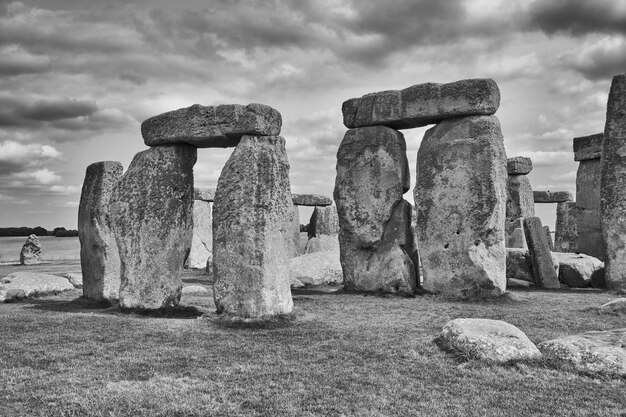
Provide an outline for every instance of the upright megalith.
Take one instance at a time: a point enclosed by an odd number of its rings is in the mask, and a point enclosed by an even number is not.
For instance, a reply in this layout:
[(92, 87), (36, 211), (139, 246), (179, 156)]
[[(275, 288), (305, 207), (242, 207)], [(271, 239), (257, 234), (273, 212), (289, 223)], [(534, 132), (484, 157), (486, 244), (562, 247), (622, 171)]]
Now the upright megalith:
[(540, 219), (537, 217), (530, 217), (524, 219), (523, 225), (526, 238), (536, 284), (543, 288), (556, 289), (560, 288), (557, 271), (555, 270), (550, 248), (549, 243)]
[(401, 197), (410, 188), (410, 181), (404, 136), (396, 130), (381, 125), (347, 130), (337, 153), (337, 173), (334, 192), (339, 224), (340, 258), (344, 276), (344, 287), (349, 290), (413, 294), (416, 288), (417, 267), (414, 242), (411, 227), (411, 205)]
[(305, 249), (305, 253), (310, 253), (326, 251), (339, 252), (339, 242), (338, 238), (339, 228), (339, 223), (336, 205), (332, 204), (327, 206), (316, 206), (312, 214), (307, 229), (308, 239)]
[(506, 189), (506, 156), (499, 120), (494, 116), (473, 116), (444, 121), (427, 131), (421, 143), (417, 157), (417, 176), (414, 194), (417, 212), (417, 232), (424, 279), (423, 286), (428, 291), (469, 298), (501, 295), (506, 288), (505, 215)]
[(574, 160), (579, 161), (576, 178), (577, 228), (578, 238), (577, 251), (605, 261), (606, 256), (602, 239), (602, 232), (600, 214), (601, 164), (603, 133), (588, 136), (573, 138)]
[(577, 226), (579, 209), (576, 202), (562, 202), (557, 203), (556, 218), (556, 224), (554, 244), (554, 252), (572, 253), (578, 251), (578, 235)]
[(119, 254), (109, 210), (109, 202), (115, 185), (122, 176), (123, 170), (122, 163), (115, 161), (95, 162), (87, 167), (82, 189), (78, 214), (78, 231), (81, 248), (80, 255), (83, 280), (83, 295), (87, 298), (98, 300), (114, 300), (118, 298), (121, 280), (120, 275), (120, 259)]
[(30, 265), (39, 264), (41, 261), (42, 251), (42, 247), (37, 235), (33, 234), (28, 236), (20, 251), (20, 265)]
[(535, 216), (533, 191), (529, 180), (527, 176), (532, 170), (532, 162), (530, 158), (524, 157), (514, 157), (507, 159), (507, 189), (506, 212), (505, 228), (506, 236), (506, 247), (526, 247), (519, 239), (515, 231), (520, 227), (520, 219)]
[(289, 168), (284, 139), (280, 136), (243, 136), (223, 169), (218, 181), (213, 210), (214, 219), (213, 223), (214, 297), (218, 312), (231, 314), (241, 317), (257, 317), (289, 313), (293, 306), (290, 288), (288, 256), (285, 245), (285, 236), (289, 228), (289, 216), (293, 206), (289, 178)]
[(194, 199), (193, 204), (193, 231), (190, 251), (184, 266), (189, 268), (200, 269), (205, 269), (208, 261), (212, 256), (212, 208), (210, 202), (198, 199)]
[(600, 206), (602, 233), (603, 240), (606, 250), (605, 269), (607, 289), (626, 289), (626, 217), (623, 213), (626, 213), (626, 75), (617, 75), (613, 77), (608, 100), (606, 121), (602, 153), (601, 172)]
[(136, 154), (127, 171), (114, 187), (109, 204), (111, 221), (119, 249), (121, 265), (121, 283), (119, 295), (121, 307), (128, 308), (154, 309), (176, 305), (180, 300), (182, 284), (181, 278), (182, 268), (190, 248), (193, 229), (193, 167), (196, 161), (197, 147), (182, 144), (154, 147)]
[(285, 237), (285, 242), (287, 254), (289, 259), (296, 257), (300, 255), (300, 220), (298, 206), (292, 204), (291, 208), (287, 217), (288, 227), (284, 237)]

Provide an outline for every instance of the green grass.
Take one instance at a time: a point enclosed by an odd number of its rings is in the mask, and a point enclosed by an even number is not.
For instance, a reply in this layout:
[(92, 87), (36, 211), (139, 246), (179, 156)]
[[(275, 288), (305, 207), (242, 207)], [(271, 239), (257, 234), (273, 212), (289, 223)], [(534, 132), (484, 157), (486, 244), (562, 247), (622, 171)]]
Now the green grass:
[[(42, 236), (38, 237), (42, 247), (42, 261), (76, 260), (80, 258), (80, 243), (78, 237), (65, 237)], [(28, 237), (0, 237), (0, 263), (16, 262), (19, 263), (21, 249), (27, 238)]]
[(211, 296), (185, 295), (179, 309), (151, 315), (122, 311), (115, 306), (93, 304), (79, 298), (80, 291), (0, 306), (0, 416), (93, 416), (318, 415), (531, 416), (626, 416), (626, 381), (558, 369), (542, 361), (500, 366), (457, 357), (440, 349), (434, 342), (446, 321), (461, 317), (479, 317), (504, 320), (519, 327), (535, 342), (584, 331), (626, 327), (624, 314), (600, 314), (592, 308), (616, 297), (611, 293), (518, 291), (514, 299), (469, 303), (428, 296), (412, 298), (379, 297), (355, 294), (299, 291), (294, 294), (295, 313), (267, 321), (237, 321), (217, 317)]

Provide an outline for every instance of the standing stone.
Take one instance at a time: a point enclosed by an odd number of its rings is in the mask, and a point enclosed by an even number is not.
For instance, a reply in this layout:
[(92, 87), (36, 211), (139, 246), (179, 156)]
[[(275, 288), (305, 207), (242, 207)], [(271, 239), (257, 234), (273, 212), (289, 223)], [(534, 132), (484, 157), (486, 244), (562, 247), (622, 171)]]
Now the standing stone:
[(417, 230), (424, 281), (423, 287), (429, 291), (470, 298), (485, 296), (497, 296), (504, 293), (506, 285), (506, 258), (504, 234), (506, 191), (506, 158), (500, 125), (496, 116), (477, 116), (445, 121), (428, 130), (425, 134), (417, 155), (417, 180), (415, 190), (415, 199), (417, 210)]
[(109, 209), (109, 202), (114, 186), (122, 176), (123, 168), (121, 163), (114, 161), (104, 161), (91, 164), (87, 167), (81, 195), (78, 216), (78, 225), (79, 239), (81, 246), (80, 256), (83, 279), (83, 295), (87, 298), (98, 300), (113, 300), (118, 299), (121, 280), (120, 275), (120, 259), (116, 239), (112, 227)]
[(42, 247), (39, 240), (37, 236), (33, 234), (28, 236), (20, 251), (20, 264), (25, 265), (32, 265), (41, 263)]
[(542, 226), (541, 221), (538, 217), (530, 217), (523, 220), (524, 229), (536, 284), (540, 287), (545, 288), (556, 289), (560, 288), (558, 277), (558, 272), (555, 270), (549, 245), (545, 232)]
[(289, 231), (289, 217), (293, 207), (289, 178), (289, 168), (284, 139), (279, 136), (258, 137), (244, 135), (223, 169), (218, 182), (214, 204), (214, 241), (213, 256), (215, 281), (214, 296), (218, 312), (232, 314), (242, 317), (256, 317), (290, 313), (293, 305), (291, 296), (287, 252), (285, 246), (285, 236)]
[(520, 226), (520, 218), (533, 217), (535, 214), (533, 193), (529, 178), (525, 175), (509, 175), (507, 179), (506, 222), (505, 220), (506, 238), (506, 247), (524, 247), (515, 242), (514, 230)]
[(576, 203), (579, 211), (578, 214), (577, 224), (578, 240), (577, 251), (597, 258), (604, 261), (606, 258), (602, 236), (602, 228), (600, 214), (601, 164), (601, 158), (596, 159), (586, 160), (580, 161), (576, 178)]
[(166, 145), (152, 148), (136, 154), (127, 171), (114, 187), (110, 202), (110, 214), (120, 254), (121, 268), (120, 305), (126, 308), (154, 309), (177, 305), (180, 299), (182, 285), (181, 276), (183, 264), (189, 252), (193, 230), (193, 166), (196, 161), (197, 149), (189, 145)]
[(603, 240), (606, 248), (605, 275), (607, 288), (617, 290), (626, 290), (626, 217), (623, 213), (626, 213), (626, 75), (618, 75), (613, 78), (607, 106), (607, 115), (604, 136), (601, 171), (601, 216)]
[(407, 294), (413, 294), (416, 288), (417, 267), (415, 246), (411, 226), (411, 205), (401, 198), (410, 186), (410, 181), (404, 136), (396, 130), (382, 126), (347, 130), (337, 154), (337, 173), (334, 194), (340, 229), (339, 236), (341, 265), (343, 270), (345, 288), (350, 290)]
[(300, 222), (298, 206), (292, 203), (291, 209), (288, 216), (288, 231), (285, 235), (285, 245), (289, 259), (296, 257), (300, 255)]
[(211, 203), (201, 200), (193, 200), (193, 233), (189, 255), (185, 264), (187, 268), (201, 269), (205, 269), (208, 260), (212, 253), (212, 210)]
[(576, 252), (578, 244), (577, 222), (578, 218), (578, 210), (577, 203), (573, 202), (562, 202), (557, 204), (556, 226), (555, 235), (554, 248), (555, 252)]
[(550, 229), (550, 227), (546, 225), (547, 226), (543, 226), (543, 230), (548, 244), (549, 250), (552, 251), (554, 250), (554, 245), (551, 232)]
[(309, 222), (308, 233), (309, 238), (321, 235), (335, 235), (339, 233), (339, 223), (336, 205), (332, 205), (323, 207), (315, 207)]

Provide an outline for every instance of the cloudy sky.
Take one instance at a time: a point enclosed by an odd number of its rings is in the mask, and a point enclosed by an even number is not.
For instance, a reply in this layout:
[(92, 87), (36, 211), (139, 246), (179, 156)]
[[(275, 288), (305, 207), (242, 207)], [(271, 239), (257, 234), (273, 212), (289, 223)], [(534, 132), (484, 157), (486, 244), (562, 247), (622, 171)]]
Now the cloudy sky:
[[(508, 156), (531, 156), (535, 169), (530, 176), (534, 189), (574, 190), (577, 164), (573, 161), (572, 138), (603, 131), (611, 76), (626, 72), (626, 2), (619, 0), (545, 0), (512, 2), (504, 0), (315, 0), (183, 0), (28, 0), (20, 2), (0, 1), (0, 227), (15, 226), (76, 227), (77, 209), (85, 168), (95, 161), (117, 160), (127, 167), (135, 153), (145, 149), (140, 133), (140, 123), (149, 116), (198, 103), (208, 105), (257, 102), (271, 105), (282, 113), (293, 192), (333, 195), (336, 151), (346, 129), (342, 126), (341, 105), (345, 99), (380, 90), (399, 89), (425, 82), (448, 82), (466, 78), (491, 77), (499, 84), (502, 97), (499, 112)], [(196, 185), (213, 187), (231, 150), (201, 149), (195, 171)], [(415, 168), (416, 153), (425, 128), (405, 132), (411, 169)], [(539, 212), (549, 225), (554, 206)]]

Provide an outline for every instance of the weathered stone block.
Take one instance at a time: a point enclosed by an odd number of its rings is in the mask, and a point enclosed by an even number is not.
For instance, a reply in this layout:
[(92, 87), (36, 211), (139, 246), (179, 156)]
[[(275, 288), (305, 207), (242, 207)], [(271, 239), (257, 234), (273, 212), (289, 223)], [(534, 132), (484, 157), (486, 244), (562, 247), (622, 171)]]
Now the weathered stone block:
[(30, 265), (39, 264), (41, 261), (42, 251), (42, 247), (40, 242), (38, 238), (35, 234), (30, 234), (32, 235), (28, 236), (20, 251), (20, 265)]
[(556, 218), (556, 225), (554, 245), (554, 252), (576, 252), (578, 245), (578, 238), (577, 223), (580, 210), (575, 202), (563, 202), (561, 203), (557, 203)]
[(600, 269), (604, 268), (604, 263), (597, 259), (588, 255), (573, 253), (555, 253), (556, 256), (559, 261), (559, 281), (570, 288), (582, 288), (591, 286), (591, 277)]
[(289, 267), (291, 283), (297, 280), (304, 285), (342, 284), (343, 280), (343, 275), (340, 260), (339, 251), (333, 252), (318, 252), (305, 254), (289, 260)]
[(345, 101), (342, 106), (344, 125), (348, 128), (382, 125), (398, 129), (406, 129), (438, 123), (446, 119), (475, 115), (490, 115), (495, 113), (499, 106), (500, 100), (500, 94), (497, 84), (491, 79), (468, 79), (446, 84), (427, 83), (415, 85), (402, 90), (392, 90), (373, 93)]
[(417, 233), (424, 280), (423, 286), (427, 291), (465, 297), (497, 296), (504, 293), (506, 284), (505, 270), (506, 266), (505, 240), (506, 170), (506, 158), (499, 121), (495, 116), (477, 116), (445, 121), (428, 130), (425, 134), (417, 155), (417, 180), (414, 194), (417, 213)]
[(505, 228), (506, 232), (506, 247), (521, 247), (519, 246), (514, 246), (513, 239), (513, 233), (515, 229), (521, 226), (520, 219), (527, 217), (533, 217), (535, 214), (533, 192), (527, 175), (509, 175), (507, 178), (507, 189), (506, 212)]
[(531, 172), (533, 168), (531, 159), (527, 157), (518, 156), (518, 157), (507, 158), (507, 171), (508, 175), (525, 175)]
[(127, 308), (154, 309), (177, 305), (180, 299), (182, 284), (181, 277), (183, 264), (189, 252), (193, 230), (193, 166), (196, 161), (197, 149), (189, 145), (168, 145), (151, 148), (136, 154), (124, 176), (115, 184), (110, 200), (110, 217), (119, 250), (121, 265), (121, 283), (119, 295), (121, 306)]
[(532, 266), (532, 262), (528, 250), (520, 248), (506, 248), (506, 277), (509, 278), (531, 282), (535, 282)]
[(213, 263), (215, 280), (214, 297), (218, 312), (244, 317), (258, 317), (291, 313), (293, 304), (291, 296), (287, 252), (285, 245), (285, 236), (289, 231), (289, 217), (293, 207), (289, 178), (289, 168), (284, 139), (279, 136), (260, 137), (244, 135), (224, 167), (218, 182), (214, 204), (214, 234)]
[(606, 260), (606, 253), (602, 237), (602, 228), (599, 209), (579, 209), (577, 223), (578, 241), (577, 252), (583, 253), (594, 257), (604, 261)]
[(209, 258), (212, 252), (212, 210), (211, 203), (203, 200), (194, 199), (193, 204), (193, 232), (190, 251), (185, 264), (187, 268), (204, 269)]
[(21, 272), (14, 272), (0, 279), (0, 303), (14, 301), (19, 299), (46, 295), (59, 292), (73, 290), (74, 286), (65, 278), (43, 273)]
[(282, 118), (279, 112), (271, 107), (262, 104), (252, 103), (245, 106), (236, 104), (213, 106), (203, 106), (198, 104), (161, 114), (150, 118), (144, 121), (141, 126), (141, 131), (144, 142), (147, 146), (156, 146), (170, 144), (186, 143), (200, 148), (221, 147), (235, 147), (243, 135), (256, 135), (271, 136), (280, 134)]
[(533, 191), (534, 203), (557, 203), (562, 202), (573, 201), (573, 196), (571, 192), (567, 191)]
[(300, 255), (300, 222), (298, 206), (292, 204), (291, 208), (288, 214), (288, 220), (287, 231), (285, 234), (285, 246), (287, 253), (289, 259), (296, 257)]
[(318, 206), (320, 207), (329, 206), (333, 204), (332, 198), (326, 196), (309, 194), (292, 194), (293, 204), (299, 206)]
[(575, 157), (575, 161), (580, 161), (600, 159), (602, 155), (602, 146), (604, 138), (604, 133), (600, 133), (582, 137), (573, 138), (573, 149)]
[(308, 229), (308, 237), (310, 238), (322, 235), (335, 235), (339, 233), (339, 223), (336, 206), (334, 204), (324, 207), (316, 207), (313, 212), (310, 219)]
[(556, 289), (560, 288), (558, 277), (558, 272), (555, 270), (549, 245), (545, 232), (542, 226), (541, 221), (538, 217), (530, 217), (524, 219), (524, 230), (527, 241), (535, 279), (535, 283), (542, 288)]
[(78, 215), (78, 229), (81, 248), (80, 252), (81, 266), (83, 277), (83, 293), (86, 298), (98, 300), (113, 300), (118, 298), (121, 281), (120, 270), (120, 260), (117, 243), (112, 226), (109, 211), (109, 204), (114, 185), (122, 178), (123, 168), (121, 163), (114, 161), (105, 161), (91, 164), (87, 167), (81, 194)]

